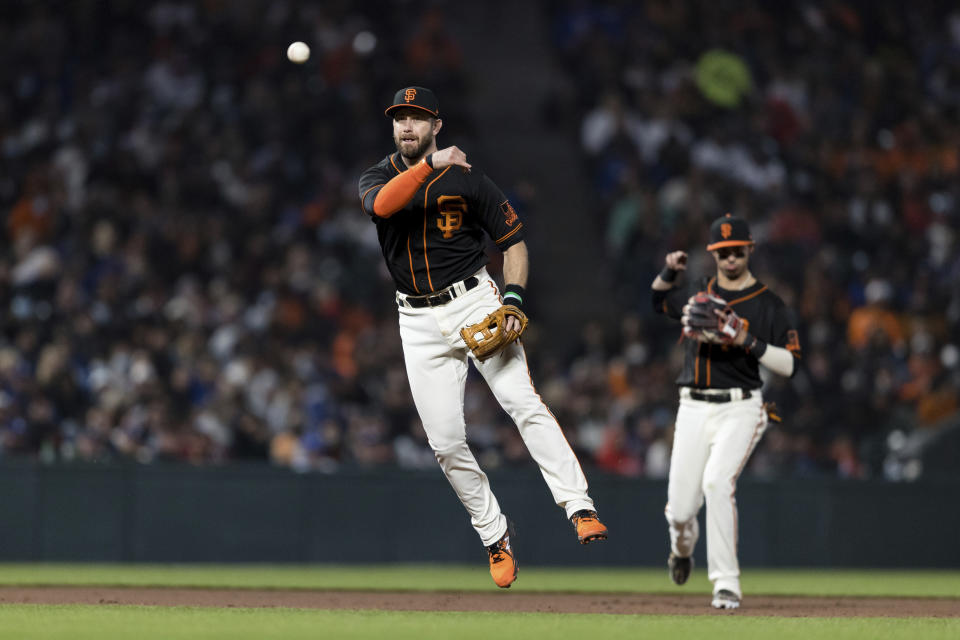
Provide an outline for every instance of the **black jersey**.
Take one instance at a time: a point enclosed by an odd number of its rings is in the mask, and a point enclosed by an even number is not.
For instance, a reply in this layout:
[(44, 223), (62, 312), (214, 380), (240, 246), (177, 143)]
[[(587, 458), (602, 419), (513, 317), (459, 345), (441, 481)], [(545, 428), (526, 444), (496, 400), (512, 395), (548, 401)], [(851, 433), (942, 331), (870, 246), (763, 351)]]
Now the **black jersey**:
[[(653, 291), (653, 301), (655, 310), (677, 320), (681, 318), (683, 308), (690, 296), (700, 291), (709, 291), (723, 298), (746, 323), (749, 332), (768, 344), (788, 349), (796, 359), (801, 355), (798, 335), (784, 302), (759, 280), (745, 290), (731, 291), (716, 286), (716, 277), (703, 277), (688, 287), (679, 286), (667, 291)], [(739, 346), (705, 343), (684, 338), (684, 368), (676, 381), (678, 385), (700, 388), (731, 388), (758, 389), (763, 385), (760, 378), (758, 359)]]
[(432, 173), (405, 207), (387, 219), (373, 214), (373, 203), (377, 193), (391, 179), (407, 169), (399, 153), (394, 153), (364, 172), (358, 182), (362, 209), (371, 216), (377, 226), (378, 238), (389, 270), (400, 292), (410, 295), (421, 295), (440, 290), (471, 275), (487, 263), (484, 234), (488, 234), (502, 251), (523, 239), (523, 224), (503, 193), (489, 178), (474, 167), (469, 173), (454, 165)]

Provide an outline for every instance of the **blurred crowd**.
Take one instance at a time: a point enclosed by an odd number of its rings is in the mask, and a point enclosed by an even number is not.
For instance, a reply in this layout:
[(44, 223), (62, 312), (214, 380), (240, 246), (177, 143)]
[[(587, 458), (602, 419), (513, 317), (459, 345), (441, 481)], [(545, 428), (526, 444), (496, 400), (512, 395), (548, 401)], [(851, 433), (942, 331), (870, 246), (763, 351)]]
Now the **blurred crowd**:
[[(80, 0), (64, 3), (6, 2), (0, 8), (0, 149), (0, 200), (5, 238), (0, 267), (3, 333), (0, 342), (0, 454), (34, 455), (46, 460), (171, 460), (201, 463), (254, 458), (302, 468), (331, 467), (343, 461), (377, 463), (394, 461), (394, 440), (411, 432), (413, 412), (402, 364), (393, 297), (372, 224), (357, 208), (356, 176), (391, 150), (389, 122), (382, 112), (401, 79), (415, 77), (445, 94), (444, 113), (457, 115), (463, 104), (457, 45), (445, 34), (442, 14), (426, 8), (414, 13), (400, 3), (302, 2), (106, 2)], [(297, 39), (309, 42), (314, 54), (304, 66), (286, 60), (286, 44)]]
[[(960, 387), (960, 208), (960, 10), (947, 4), (882, 2), (714, 3), (704, 0), (655, 0), (644, 2), (570, 2), (552, 6), (552, 36), (559, 65), (570, 73), (573, 122), (606, 226), (606, 247), (622, 307), (649, 300), (647, 290), (669, 250), (692, 250), (690, 272), (704, 274), (716, 269), (704, 248), (709, 222), (728, 211), (749, 219), (758, 246), (752, 270), (794, 309), (803, 347), (803, 368), (793, 380), (769, 379), (765, 394), (778, 403), (784, 421), (770, 428), (751, 463), (750, 472), (762, 475), (826, 473), (846, 477), (916, 478), (922, 471), (916, 460), (899, 454), (913, 439), (924, 440), (939, 428), (958, 428)], [(636, 466), (638, 453), (669, 439), (669, 423), (650, 440), (649, 415), (649, 384), (664, 380), (648, 374), (675, 354), (676, 329), (655, 317), (649, 308), (637, 308), (649, 353), (630, 368), (630, 339), (613, 348), (623, 356), (607, 363), (610, 379), (619, 379), (627, 362), (626, 382), (605, 392), (640, 408), (622, 431), (616, 415), (605, 433), (622, 448), (624, 465)]]
[[(391, 285), (372, 226), (358, 208), (356, 176), (393, 149), (383, 107), (398, 86), (414, 82), (435, 88), (460, 137), (472, 138), (470, 77), (440, 4), (267, 1), (36, 3), (16, 0), (0, 5), (0, 198), (5, 248), (0, 257), (0, 456), (34, 456), (46, 461), (184, 461), (201, 464), (254, 459), (302, 470), (334, 471), (343, 464), (437, 468), (408, 392)], [(750, 474), (910, 477), (911, 466), (891, 462), (891, 444), (956, 417), (960, 376), (960, 254), (956, 248), (960, 111), (960, 12), (914, 3), (909, 13), (897, 3), (740, 3), (731, 11), (702, 0), (544, 4), (556, 55), (575, 88), (559, 107), (583, 148), (584, 170), (596, 192), (623, 320), (614, 325), (588, 324), (576, 352), (561, 358), (530, 349), (535, 381), (586, 466), (628, 476), (665, 477), (676, 401), (677, 331), (650, 311), (648, 288), (668, 249), (704, 246), (708, 221), (729, 210), (749, 219), (759, 246), (754, 271), (797, 312), (805, 367), (792, 381), (770, 379), (768, 395), (779, 403), (785, 421), (768, 432), (751, 464)], [(532, 464), (515, 429), (476, 376), (469, 377), (465, 408), (469, 441), (487, 467)], [(292, 40), (308, 41), (314, 52), (305, 65), (290, 64), (283, 52)], [(693, 251), (691, 270), (705, 272), (711, 266), (707, 253)]]

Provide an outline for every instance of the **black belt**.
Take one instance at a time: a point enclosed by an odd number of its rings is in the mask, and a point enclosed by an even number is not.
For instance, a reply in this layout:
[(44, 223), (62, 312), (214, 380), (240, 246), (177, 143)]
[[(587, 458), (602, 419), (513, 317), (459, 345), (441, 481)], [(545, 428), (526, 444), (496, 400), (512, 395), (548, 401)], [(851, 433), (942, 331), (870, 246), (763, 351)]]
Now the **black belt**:
[[(692, 399), (714, 403), (723, 403), (731, 401), (732, 397), (729, 392), (719, 393), (706, 393), (698, 391), (694, 389), (689, 389), (689, 397)], [(751, 396), (751, 391), (743, 388), (741, 399), (749, 399)]]
[[(452, 285), (440, 293), (434, 295), (420, 296), (406, 296), (402, 298), (398, 297), (399, 306), (404, 306), (404, 301), (408, 307), (419, 308), (438, 306), (449, 302), (460, 295), (454, 288), (455, 285)], [(479, 283), (479, 279), (475, 275), (463, 280), (464, 292), (468, 291), (476, 287)]]

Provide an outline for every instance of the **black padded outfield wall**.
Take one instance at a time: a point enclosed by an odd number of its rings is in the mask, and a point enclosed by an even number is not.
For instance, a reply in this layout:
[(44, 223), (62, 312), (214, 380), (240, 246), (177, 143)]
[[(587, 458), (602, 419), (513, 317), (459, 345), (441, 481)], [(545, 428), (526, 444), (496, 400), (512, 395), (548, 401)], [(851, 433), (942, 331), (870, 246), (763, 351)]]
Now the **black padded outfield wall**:
[[(484, 563), (485, 553), (465, 514), (441, 472), (344, 471), (334, 475), (300, 474), (265, 466), (209, 468), (170, 466), (57, 466), (4, 462), (0, 467), (0, 561), (374, 563), (399, 562)], [(932, 531), (938, 540), (960, 540), (960, 512), (954, 506), (960, 493), (960, 480), (929, 481), (904, 484), (823, 480), (742, 481), (738, 493), (741, 563), (746, 566), (896, 567), (960, 567), (960, 546), (930, 544)], [(612, 536), (605, 544), (578, 546), (572, 529), (536, 471), (489, 473), (503, 509), (517, 523), (516, 549), (525, 565), (663, 566), (669, 549), (664, 518), (665, 483), (589, 474), (592, 493)], [(703, 538), (695, 554), (702, 567), (705, 551)]]

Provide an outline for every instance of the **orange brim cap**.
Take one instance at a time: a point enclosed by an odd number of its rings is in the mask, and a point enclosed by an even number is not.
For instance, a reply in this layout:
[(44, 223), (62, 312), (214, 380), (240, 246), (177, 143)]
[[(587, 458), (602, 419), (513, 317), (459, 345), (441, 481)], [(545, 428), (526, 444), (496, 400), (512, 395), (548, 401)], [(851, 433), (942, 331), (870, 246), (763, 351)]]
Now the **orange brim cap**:
[(384, 111), (385, 115), (390, 116), (392, 111), (402, 108), (410, 108), (419, 109), (425, 111), (434, 117), (439, 117), (438, 113), (430, 110), (430, 109), (418, 105), (410, 104), (403, 104), (399, 105), (394, 105), (389, 107)]
[(706, 249), (709, 251), (727, 247), (740, 246), (750, 246), (756, 244), (752, 241), (734, 240), (730, 240), (728, 241), (723, 241), (707, 245)]

